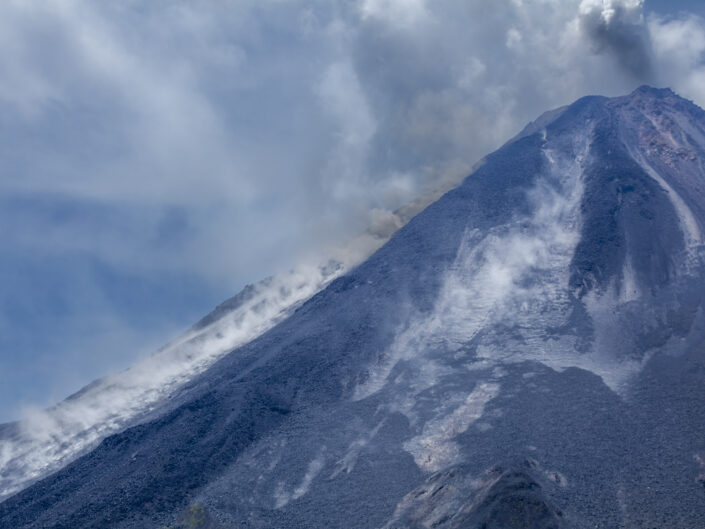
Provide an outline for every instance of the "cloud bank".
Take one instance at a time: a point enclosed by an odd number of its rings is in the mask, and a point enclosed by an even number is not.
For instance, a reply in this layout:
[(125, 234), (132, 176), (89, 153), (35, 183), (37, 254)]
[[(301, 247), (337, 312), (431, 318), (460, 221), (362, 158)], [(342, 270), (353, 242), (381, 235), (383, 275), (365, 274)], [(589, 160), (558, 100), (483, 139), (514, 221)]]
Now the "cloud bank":
[[(126, 279), (127, 291), (140, 279), (159, 285), (159, 293), (191, 280), (191, 289), (225, 297), (234, 289), (321, 253), (379, 220), (392, 227), (397, 222), (389, 212), (422, 193), (457, 183), (483, 155), (492, 151), (545, 110), (566, 104), (588, 93), (619, 95), (644, 82), (671, 87), (700, 104), (705, 105), (705, 21), (685, 12), (666, 18), (648, 12), (640, 0), (432, 1), (427, 0), (156, 2), (89, 3), (80, 0), (7, 2), (0, 7), (0, 188), (3, 259), (26, 271), (30, 262), (37, 270), (1, 295), (0, 327), (6, 337), (19, 332), (39, 302), (27, 304), (27, 318), (16, 318), (16, 308), (43, 276), (59, 307), (67, 306), (60, 342), (51, 349), (57, 358), (71, 350), (78, 365), (102, 346), (128, 363), (129, 345), (156, 340), (147, 327), (165, 332), (166, 322), (141, 327), (126, 315), (135, 308), (104, 295), (109, 274), (82, 274), (88, 261)], [(107, 319), (104, 329), (88, 344), (70, 339), (81, 328)], [(69, 281), (86, 299), (76, 305), (56, 284)], [(36, 340), (11, 352), (21, 357), (46, 343)], [(112, 335), (129, 335), (133, 338), (114, 346), (107, 343)], [(14, 365), (6, 360), (1, 369), (8, 373)], [(15, 342), (1, 344), (7, 351)]]

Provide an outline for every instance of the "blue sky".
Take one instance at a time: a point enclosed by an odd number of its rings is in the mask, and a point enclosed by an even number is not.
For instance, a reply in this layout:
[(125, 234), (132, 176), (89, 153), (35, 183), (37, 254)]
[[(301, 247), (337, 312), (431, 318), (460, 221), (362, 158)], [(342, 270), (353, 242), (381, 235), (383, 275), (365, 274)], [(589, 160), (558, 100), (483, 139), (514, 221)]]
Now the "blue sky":
[(671, 15), (676, 15), (681, 12), (690, 13), (701, 15), (705, 14), (705, 5), (697, 0), (646, 0), (645, 5), (647, 12), (651, 11), (655, 11), (662, 14)]
[(106, 372), (123, 368), (168, 340), (247, 283), (289, 268), (364, 229), (379, 211), (392, 210), (422, 192), (467, 173), (474, 162), (498, 146), (544, 110), (565, 104), (587, 93), (622, 94), (645, 82), (670, 87), (705, 105), (705, 26), (701, 2), (616, 0), (428, 2), (423, 0), (168, 2), (164, 1), (107, 3), (27, 0), (0, 5), (0, 372), (0, 422), (18, 417), (24, 405), (48, 406)]

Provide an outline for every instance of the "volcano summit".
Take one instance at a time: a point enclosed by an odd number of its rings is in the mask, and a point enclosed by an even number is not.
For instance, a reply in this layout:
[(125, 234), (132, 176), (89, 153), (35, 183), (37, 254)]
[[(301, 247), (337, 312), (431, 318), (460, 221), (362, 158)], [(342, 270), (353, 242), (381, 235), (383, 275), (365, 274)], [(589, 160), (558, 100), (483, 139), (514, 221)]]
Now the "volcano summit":
[[(295, 296), (248, 340), (237, 344), (139, 408), (107, 427), (80, 451), (63, 450), (59, 465), (32, 465), (32, 452), (16, 448), (29, 438), (23, 423), (0, 426), (0, 482), (6, 495), (0, 506), (0, 526), (11, 528), (153, 528), (177, 523), (181, 511), (194, 503), (209, 513), (211, 526), (242, 528), (413, 529), (654, 527), (692, 529), (705, 524), (705, 112), (667, 89), (640, 88), (624, 98), (588, 97), (546, 114), (485, 160), (465, 181), (416, 216), (368, 259), (352, 270), (329, 271), (305, 299)], [(205, 329), (229, 320), (250, 298), (244, 294), (209, 318)], [(75, 442), (48, 436), (42, 447)]]

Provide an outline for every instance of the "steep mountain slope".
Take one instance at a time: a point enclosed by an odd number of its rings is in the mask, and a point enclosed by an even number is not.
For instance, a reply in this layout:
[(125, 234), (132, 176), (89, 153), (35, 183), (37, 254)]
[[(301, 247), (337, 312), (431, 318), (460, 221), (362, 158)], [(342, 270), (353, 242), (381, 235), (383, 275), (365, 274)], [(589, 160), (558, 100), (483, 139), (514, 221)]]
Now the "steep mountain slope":
[(543, 117), (498, 151), (460, 185), (419, 214), (363, 264), (335, 280), (262, 336), (232, 351), (158, 404), (140, 423), (104, 440), (100, 445), (61, 470), (0, 503), (0, 527), (155, 527), (172, 522), (182, 508), (197, 501), (226, 526), (245, 528), (301, 528), (648, 527), (691, 528), (705, 526), (705, 276), (702, 233), (705, 222), (705, 112), (667, 90), (644, 87), (623, 98), (588, 97)]

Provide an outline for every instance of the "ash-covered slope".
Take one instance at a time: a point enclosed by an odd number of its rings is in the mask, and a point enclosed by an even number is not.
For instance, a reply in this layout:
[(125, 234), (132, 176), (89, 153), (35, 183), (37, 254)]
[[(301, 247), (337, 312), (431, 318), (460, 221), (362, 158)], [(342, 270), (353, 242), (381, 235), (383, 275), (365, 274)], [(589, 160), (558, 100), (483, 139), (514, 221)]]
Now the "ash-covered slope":
[(705, 275), (702, 234), (705, 221), (705, 112), (669, 91), (644, 87), (623, 98), (590, 97), (544, 117), (487, 159), (479, 170), (412, 220), (366, 262), (335, 281), (262, 336), (228, 354), (152, 411), (149, 420), (104, 440), (97, 448), (45, 479), (0, 503), (0, 526), (37, 528), (156, 527), (172, 523), (181, 509), (197, 501), (227, 528), (416, 528), (705, 527)]

